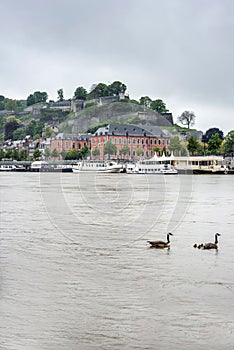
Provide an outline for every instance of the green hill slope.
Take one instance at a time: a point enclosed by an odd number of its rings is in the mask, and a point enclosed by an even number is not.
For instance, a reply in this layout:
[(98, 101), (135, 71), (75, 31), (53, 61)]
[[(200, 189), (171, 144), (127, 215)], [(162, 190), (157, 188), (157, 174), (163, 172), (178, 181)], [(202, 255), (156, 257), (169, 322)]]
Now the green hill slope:
[(128, 102), (115, 102), (100, 106), (92, 106), (84, 109), (78, 112), (77, 114), (71, 113), (68, 119), (61, 123), (59, 127), (60, 131), (67, 132), (85, 132), (90, 128), (100, 124), (109, 123), (116, 123), (139, 124), (146, 124), (160, 126), (171, 126), (171, 123), (167, 119), (156, 112), (151, 110), (147, 110), (142, 106), (134, 103)]

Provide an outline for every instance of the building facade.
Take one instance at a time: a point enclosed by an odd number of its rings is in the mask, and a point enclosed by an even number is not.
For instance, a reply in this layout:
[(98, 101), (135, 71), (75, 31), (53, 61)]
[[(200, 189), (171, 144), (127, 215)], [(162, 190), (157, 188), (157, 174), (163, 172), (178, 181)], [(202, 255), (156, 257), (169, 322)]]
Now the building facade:
[(60, 160), (62, 158), (61, 153), (63, 151), (68, 152), (76, 148), (79, 152), (86, 144), (89, 149), (91, 148), (91, 134), (86, 134), (80, 135), (68, 134), (60, 133), (55, 136), (55, 137), (51, 139), (50, 144), (50, 152), (53, 152), (55, 149), (59, 155)]
[[(161, 129), (157, 127), (149, 126), (143, 126), (127, 124), (110, 124), (106, 127), (101, 127), (92, 135), (91, 142), (92, 158), (97, 158), (104, 159), (108, 157), (108, 154), (105, 154), (105, 146), (108, 141), (116, 146), (116, 154), (111, 156), (112, 158), (137, 159), (135, 158), (143, 157), (147, 158), (153, 156), (156, 148), (160, 150), (166, 149), (164, 150), (168, 151), (169, 137), (165, 135)], [(95, 156), (93, 155), (95, 154), (94, 150), (99, 150), (99, 154)]]

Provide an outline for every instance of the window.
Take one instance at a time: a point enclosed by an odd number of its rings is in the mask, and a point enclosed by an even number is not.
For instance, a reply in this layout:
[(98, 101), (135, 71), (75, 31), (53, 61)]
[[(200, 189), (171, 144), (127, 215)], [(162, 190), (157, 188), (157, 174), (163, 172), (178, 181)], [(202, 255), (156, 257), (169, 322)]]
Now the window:
[(123, 143), (122, 142), (122, 139), (120, 137), (119, 139), (119, 144)]
[(136, 143), (136, 139), (132, 139), (132, 143), (135, 144)]
[(68, 148), (68, 142), (66, 142), (66, 146), (65, 146), (67, 150)]

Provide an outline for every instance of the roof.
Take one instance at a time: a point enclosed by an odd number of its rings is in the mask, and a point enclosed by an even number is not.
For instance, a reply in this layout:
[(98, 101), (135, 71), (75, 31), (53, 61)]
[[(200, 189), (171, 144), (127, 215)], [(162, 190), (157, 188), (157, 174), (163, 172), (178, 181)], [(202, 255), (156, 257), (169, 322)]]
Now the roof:
[(53, 138), (51, 139), (60, 140), (75, 140), (80, 141), (84, 140), (86, 141), (91, 139), (91, 135), (90, 133), (86, 134), (77, 135), (75, 134), (71, 134), (59, 133)]
[(112, 136), (110, 135), (127, 136), (134, 136), (141, 137), (145, 136), (150, 137), (167, 137), (161, 129), (155, 126), (145, 126), (141, 125), (125, 124), (109, 124), (109, 125), (105, 127), (101, 127), (96, 131), (94, 135), (96, 136), (105, 135)]

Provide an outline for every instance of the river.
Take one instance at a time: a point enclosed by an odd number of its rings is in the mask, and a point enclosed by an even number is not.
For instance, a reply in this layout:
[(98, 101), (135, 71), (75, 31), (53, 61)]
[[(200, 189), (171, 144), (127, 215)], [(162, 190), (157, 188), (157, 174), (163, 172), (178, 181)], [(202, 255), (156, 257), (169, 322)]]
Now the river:
[[(234, 231), (234, 175), (180, 175), (166, 176), (160, 175), (44, 173), (0, 173), (0, 350), (121, 350), (151, 349), (172, 350), (234, 349)], [(215, 232), (221, 233), (218, 251), (206, 251), (193, 248), (194, 243), (213, 241)], [(167, 232), (172, 232), (170, 250), (149, 249), (147, 240), (166, 239)]]

